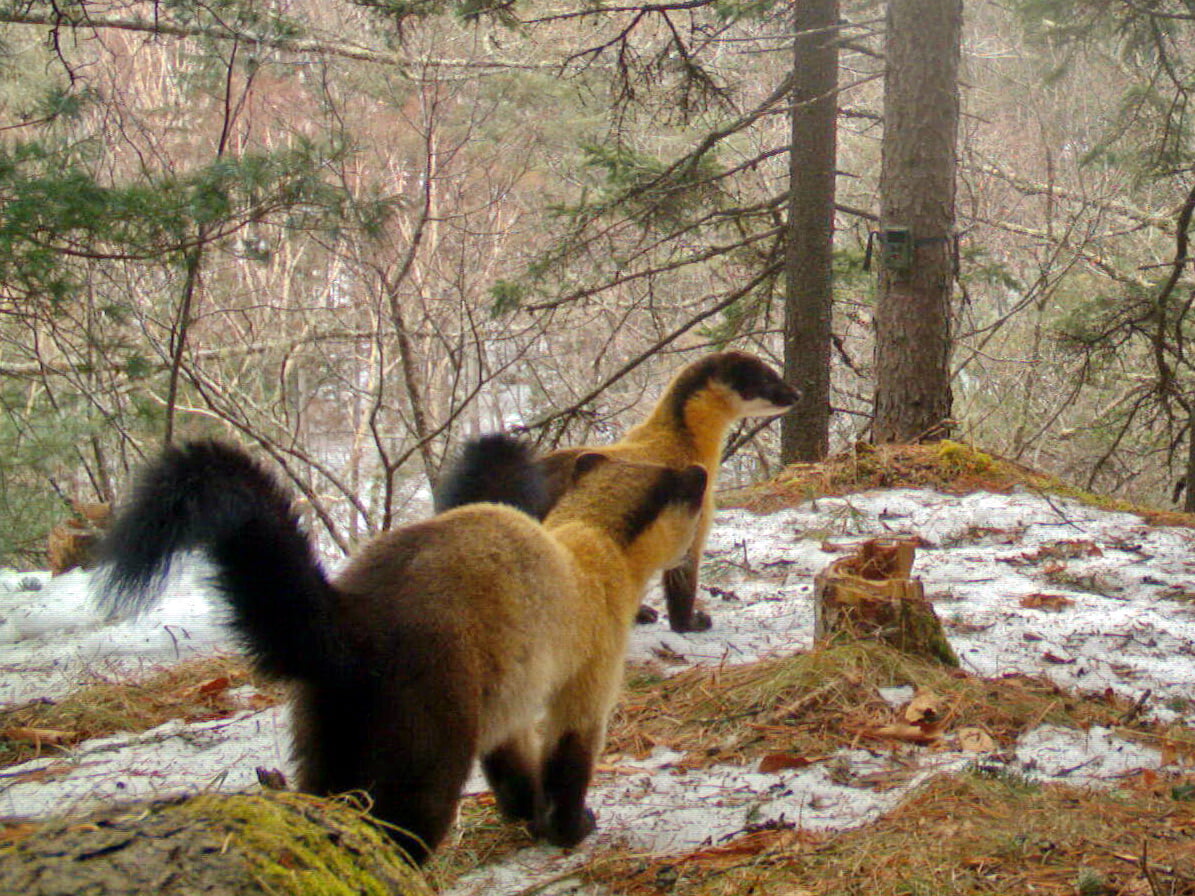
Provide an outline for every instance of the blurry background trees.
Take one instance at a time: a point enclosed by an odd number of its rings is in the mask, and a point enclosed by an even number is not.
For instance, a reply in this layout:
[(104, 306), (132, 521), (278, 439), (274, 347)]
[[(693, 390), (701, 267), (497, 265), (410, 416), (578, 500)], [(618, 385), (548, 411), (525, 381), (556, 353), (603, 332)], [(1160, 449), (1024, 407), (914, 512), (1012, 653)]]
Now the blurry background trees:
[[(803, 15), (821, 7), (732, 0), (618, 6), (427, 1), (0, 2), (0, 535), (5, 562), (33, 562), (66, 499), (112, 498), (141, 459), (168, 438), (224, 434), (269, 453), (302, 494), (314, 528), (332, 553), (424, 506), (421, 496), (452, 445), (475, 431), (522, 424), (544, 445), (611, 438), (641, 415), (674, 369), (699, 354), (729, 345), (756, 352), (793, 373), (792, 336), (812, 339), (829, 392), (786, 425), (815, 432), (804, 458), (871, 436), (876, 273), (862, 263), (879, 215), (886, 4), (838, 3), (833, 43), (802, 41)], [(955, 435), (1117, 495), (1162, 502), (1186, 470), (1191, 391), (1184, 337), (1191, 292), (1186, 237), (1192, 194), (1187, 108), (1192, 24), (1184, 9), (1026, 0), (1014, 9), (973, 1), (964, 10), (956, 225), (960, 254), (950, 313)], [(820, 149), (836, 172), (804, 171), (836, 210), (832, 247), (833, 281), (792, 284), (789, 227), (793, 122), (801, 150)], [(797, 51), (817, 47), (836, 65), (837, 132), (806, 132), (800, 100), (827, 95)], [(728, 480), (761, 476), (779, 464), (779, 426), (739, 447)], [(828, 328), (795, 330), (784, 309), (794, 286), (829, 310)]]

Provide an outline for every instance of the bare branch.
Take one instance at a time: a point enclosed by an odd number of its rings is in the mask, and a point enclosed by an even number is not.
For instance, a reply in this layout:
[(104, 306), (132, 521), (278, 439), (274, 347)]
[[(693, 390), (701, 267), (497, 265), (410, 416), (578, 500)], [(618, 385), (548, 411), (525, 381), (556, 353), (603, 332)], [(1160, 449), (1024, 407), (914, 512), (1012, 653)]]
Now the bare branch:
[(210, 25), (185, 24), (161, 18), (161, 5), (155, 4), (156, 15), (152, 18), (136, 16), (97, 15), (77, 9), (45, 11), (39, 9), (10, 7), (0, 10), (0, 24), (7, 24), (48, 27), (56, 33), (63, 28), (87, 28), (97, 30), (117, 30), (181, 38), (204, 38), (222, 41), (235, 41), (247, 46), (254, 46), (298, 54), (342, 58), (394, 68), (413, 80), (424, 80), (421, 72), (430, 69), (469, 71), (474, 75), (500, 71), (550, 69), (556, 65), (523, 61), (488, 59), (483, 60), (418, 58), (405, 54), (327, 38), (293, 37), (258, 33), (217, 21)]

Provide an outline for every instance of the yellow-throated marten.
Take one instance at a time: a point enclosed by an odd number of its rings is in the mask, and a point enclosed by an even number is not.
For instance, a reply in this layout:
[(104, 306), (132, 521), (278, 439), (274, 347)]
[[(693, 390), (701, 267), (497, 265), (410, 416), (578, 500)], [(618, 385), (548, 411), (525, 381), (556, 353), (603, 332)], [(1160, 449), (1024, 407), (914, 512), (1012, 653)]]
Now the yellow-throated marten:
[[(371, 795), (374, 814), (402, 830), (393, 836), (420, 863), (446, 834), (473, 760), (478, 756), (500, 806), (510, 817), (529, 821), (534, 834), (560, 846), (575, 845), (595, 826), (584, 799), (619, 689), (625, 645), (647, 578), (678, 560), (693, 539), (708, 477), (699, 465), (685, 470), (614, 460), (593, 452), (575, 459), (570, 487), (541, 524), (519, 509), (490, 503), (470, 504), (375, 537), (333, 581), (327, 578), (278, 481), (242, 451), (214, 441), (171, 448), (146, 470), (106, 541), (108, 588), (103, 599), (111, 614), (138, 613), (154, 603), (158, 584), (176, 550), (199, 547), (209, 555), (216, 569), (215, 585), (231, 609), (233, 626), (261, 669), (295, 683), (294, 730), (300, 788), (320, 795), (361, 789)], [(533, 495), (544, 472), (526, 455), (506, 473), (524, 479)], [(466, 456), (454, 477), (475, 482), (486, 452)]]
[(711, 617), (695, 608), (700, 562), (714, 511), (714, 488), (727, 435), (733, 424), (745, 418), (771, 416), (787, 412), (798, 400), (800, 394), (760, 359), (742, 352), (730, 351), (706, 356), (685, 366), (676, 374), (648, 418), (628, 431), (619, 441), (607, 446), (563, 449), (549, 453), (543, 460), (549, 472), (549, 506), (571, 487), (570, 469), (576, 458), (589, 451), (600, 451), (618, 459), (659, 463), (678, 469), (697, 463), (706, 469), (709, 479), (698, 534), (681, 564), (665, 571), (663, 583), (670, 627), (676, 632), (703, 631), (711, 628)]

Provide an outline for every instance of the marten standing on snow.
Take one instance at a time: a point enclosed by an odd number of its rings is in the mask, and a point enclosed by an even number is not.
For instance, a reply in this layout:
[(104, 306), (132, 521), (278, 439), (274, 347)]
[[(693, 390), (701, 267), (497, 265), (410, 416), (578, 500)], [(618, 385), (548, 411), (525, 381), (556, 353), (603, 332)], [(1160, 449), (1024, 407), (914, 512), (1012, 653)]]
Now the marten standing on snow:
[[(179, 549), (203, 549), (215, 565), (215, 586), (232, 611), (232, 625), (262, 670), (295, 683), (294, 734), (301, 789), (319, 794), (366, 790), (377, 816), (401, 829), (393, 835), (415, 862), (422, 862), (445, 836), (473, 761), (478, 756), (501, 809), (512, 818), (528, 821), (535, 835), (560, 846), (574, 846), (595, 827), (585, 797), (621, 681), (625, 645), (647, 579), (679, 560), (693, 540), (708, 478), (700, 465), (681, 470), (584, 454), (573, 463), (569, 487), (542, 524), (521, 510), (489, 503), (470, 504), (374, 537), (333, 581), (327, 578), (278, 481), (241, 450), (211, 440), (169, 449), (145, 471), (105, 542), (107, 589), (102, 598), (111, 615), (142, 612), (157, 600), (161, 578)], [(506, 471), (524, 479), (528, 496), (541, 490), (543, 470), (527, 455)], [(468, 455), (450, 478), (475, 483), (484, 478), (485, 450)]]
[(696, 463), (705, 468), (709, 478), (698, 534), (681, 564), (665, 571), (663, 582), (670, 627), (675, 632), (705, 631), (711, 627), (711, 617), (695, 608), (700, 563), (714, 512), (714, 489), (727, 436), (732, 425), (744, 418), (774, 416), (790, 410), (801, 395), (766, 364), (750, 354), (730, 350), (704, 357), (687, 365), (676, 374), (646, 420), (630, 429), (620, 440), (608, 446), (568, 448), (549, 453), (543, 461), (549, 472), (549, 506), (571, 487), (570, 468), (576, 458), (589, 451), (599, 451), (617, 459), (657, 463), (680, 469)]

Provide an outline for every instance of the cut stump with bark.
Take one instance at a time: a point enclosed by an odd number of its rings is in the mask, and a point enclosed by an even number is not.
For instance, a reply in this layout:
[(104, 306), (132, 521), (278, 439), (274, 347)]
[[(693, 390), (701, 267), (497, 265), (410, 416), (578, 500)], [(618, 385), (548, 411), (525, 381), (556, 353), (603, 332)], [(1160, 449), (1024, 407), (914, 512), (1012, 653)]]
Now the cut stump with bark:
[(815, 577), (815, 639), (823, 644), (840, 641), (877, 640), (907, 654), (930, 658), (952, 667), (958, 667), (959, 663), (931, 603), (926, 599), (920, 579), (910, 576), (916, 553), (913, 540), (891, 540), (873, 539), (864, 543), (857, 552), (833, 562)]

